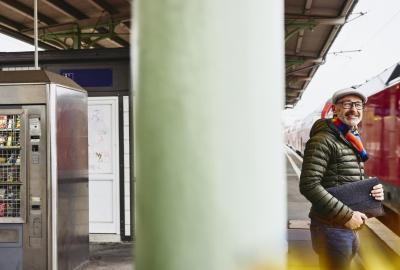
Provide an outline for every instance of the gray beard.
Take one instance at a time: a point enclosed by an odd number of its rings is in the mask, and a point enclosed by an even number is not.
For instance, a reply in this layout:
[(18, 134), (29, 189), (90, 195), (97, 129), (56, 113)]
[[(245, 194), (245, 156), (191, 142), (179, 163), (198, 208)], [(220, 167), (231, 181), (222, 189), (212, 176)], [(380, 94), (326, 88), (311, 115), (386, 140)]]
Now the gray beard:
[(342, 116), (338, 116), (338, 117), (342, 122), (343, 123), (350, 127), (357, 127), (357, 125), (361, 122), (360, 118), (349, 121)]

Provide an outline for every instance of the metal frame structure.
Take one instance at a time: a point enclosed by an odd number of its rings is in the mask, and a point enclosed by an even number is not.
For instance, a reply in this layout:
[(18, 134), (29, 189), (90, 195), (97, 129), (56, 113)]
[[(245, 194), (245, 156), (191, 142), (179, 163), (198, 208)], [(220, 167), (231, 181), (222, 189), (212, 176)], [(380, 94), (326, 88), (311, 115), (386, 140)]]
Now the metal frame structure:
[[(129, 47), (131, 1), (123, 0), (112, 1), (108, 0), (91, 0), (78, 2), (74, 1), (47, 0), (38, 2), (38, 11), (40, 47), (47, 49), (76, 49)], [(33, 1), (21, 0), (2, 0), (0, 3), (0, 32), (32, 44), (33, 42), (33, 26), (34, 14)]]
[[(131, 13), (132, 0), (89, 0), (85, 1), (59, 0), (43, 0), (38, 2), (38, 10), (39, 46), (45, 49), (84, 49), (129, 47), (129, 39), (131, 24)], [(285, 107), (293, 107), (300, 99), (304, 91), (320, 66), (325, 62), (325, 58), (330, 47), (354, 8), (358, 0), (341, 0), (323, 1), (307, 0), (303, 1), (285, 0), (285, 45), (286, 67), (286, 98)], [(32, 1), (26, 0), (2, 0), (0, 4), (0, 32), (22, 40), (33, 44), (33, 10)]]
[(326, 54), (357, 3), (357, 0), (351, 0), (343, 1), (339, 0), (329, 1), (317, 1), (309, 0), (303, 1), (285, 0), (285, 44), (286, 66), (286, 102), (285, 107), (288, 108), (295, 106), (300, 99), (304, 91), (315, 74), (317, 70), (325, 61)]

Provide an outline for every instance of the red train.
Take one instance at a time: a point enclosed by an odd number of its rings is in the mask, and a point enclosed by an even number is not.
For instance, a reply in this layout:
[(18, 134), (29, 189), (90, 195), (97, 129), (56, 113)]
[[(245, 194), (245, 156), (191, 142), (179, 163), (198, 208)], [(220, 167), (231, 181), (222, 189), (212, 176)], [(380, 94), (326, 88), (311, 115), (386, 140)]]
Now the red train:
[[(400, 62), (358, 87), (358, 89), (368, 96), (368, 101), (364, 110), (364, 114), (360, 129), (364, 145), (367, 150), (370, 159), (365, 163), (365, 171), (368, 176), (377, 176), (383, 183), (385, 187), (385, 204), (393, 210), (400, 214)], [(304, 151), (305, 142), (309, 139), (309, 131), (313, 122), (319, 117), (325, 118), (329, 110), (331, 104), (328, 102), (321, 111), (312, 113), (302, 121), (298, 122), (293, 126), (286, 129), (286, 143), (300, 154)]]

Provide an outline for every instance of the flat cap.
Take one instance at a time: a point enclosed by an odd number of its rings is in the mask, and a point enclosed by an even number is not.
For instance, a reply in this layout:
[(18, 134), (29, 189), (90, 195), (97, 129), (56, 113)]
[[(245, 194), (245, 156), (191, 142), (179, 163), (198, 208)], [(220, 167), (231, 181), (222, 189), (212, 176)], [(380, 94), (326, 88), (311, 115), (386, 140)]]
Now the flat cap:
[(346, 96), (351, 95), (355, 95), (361, 98), (364, 104), (365, 103), (367, 102), (367, 98), (363, 93), (358, 90), (354, 88), (344, 88), (346, 89), (342, 89), (335, 92), (332, 97), (332, 103), (336, 105), (337, 101)]

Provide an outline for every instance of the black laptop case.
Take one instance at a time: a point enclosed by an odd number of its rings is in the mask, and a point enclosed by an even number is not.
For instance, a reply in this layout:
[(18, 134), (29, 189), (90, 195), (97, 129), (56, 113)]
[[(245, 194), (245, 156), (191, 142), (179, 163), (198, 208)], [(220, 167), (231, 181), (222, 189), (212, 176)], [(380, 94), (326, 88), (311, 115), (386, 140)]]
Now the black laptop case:
[(338, 186), (327, 188), (327, 191), (331, 194), (336, 198), (355, 211), (363, 212), (365, 214), (369, 217), (375, 217), (384, 215), (384, 212), (381, 201), (375, 200), (373, 196), (369, 195), (374, 185), (380, 184), (378, 178), (370, 178), (368, 179), (362, 180), (345, 184)]

